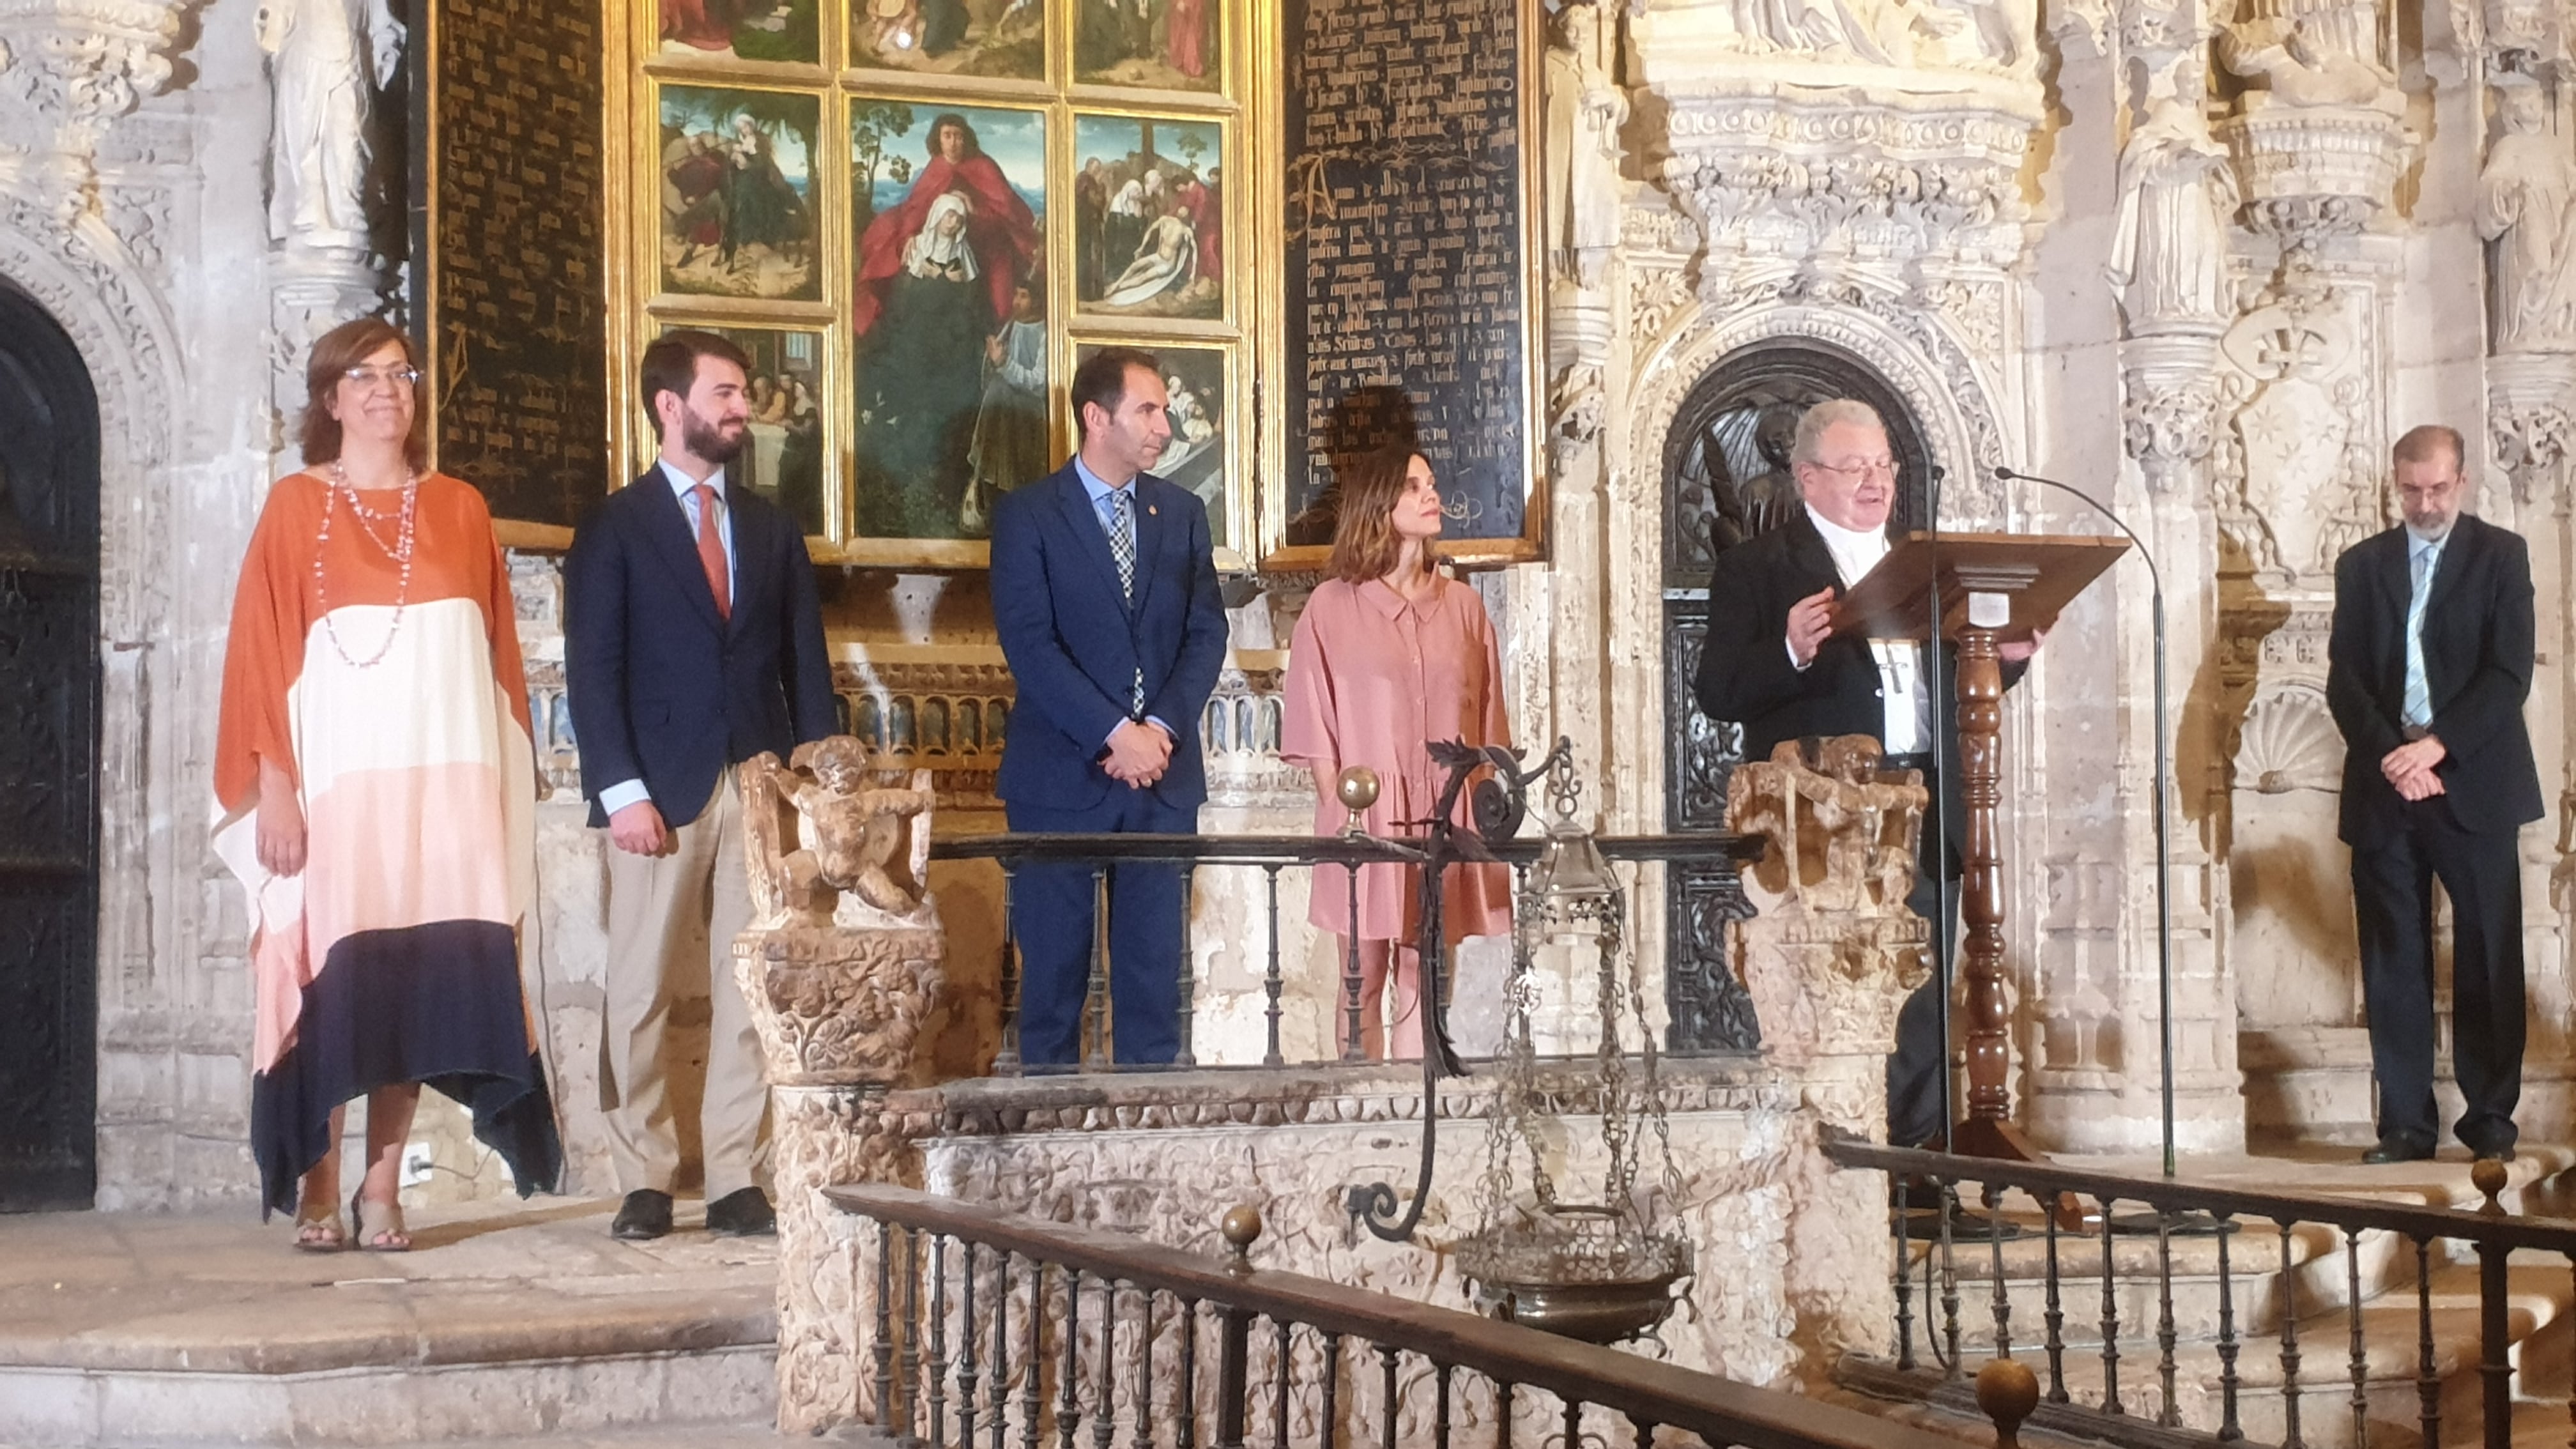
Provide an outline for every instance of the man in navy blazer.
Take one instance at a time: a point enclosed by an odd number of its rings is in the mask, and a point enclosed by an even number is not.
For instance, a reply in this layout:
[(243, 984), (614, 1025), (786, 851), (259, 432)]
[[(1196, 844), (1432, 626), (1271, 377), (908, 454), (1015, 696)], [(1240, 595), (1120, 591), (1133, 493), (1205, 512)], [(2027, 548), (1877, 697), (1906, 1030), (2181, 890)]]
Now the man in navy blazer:
[[(990, 589), (997, 630), (1018, 689), (997, 786), (1013, 831), (1192, 833), (1207, 789), (1197, 727), (1229, 642), (1205, 510), (1195, 493), (1147, 473), (1170, 439), (1166, 387), (1154, 356), (1113, 346), (1082, 362), (1070, 388), (1082, 439), (1076, 457), (1054, 474), (1005, 494), (992, 520)], [(1011, 925), (1021, 952), (1020, 1050), (1025, 1063), (1044, 1066), (1075, 1063), (1094, 927), (1094, 887), (1090, 866), (1024, 867), (1012, 882)], [(1175, 867), (1124, 863), (1109, 869), (1111, 1031), (1118, 1063), (1169, 1063), (1177, 1055), (1182, 892)]]
[(782, 511), (725, 477), (747, 434), (747, 356), (721, 335), (675, 329), (645, 349), (641, 391), (659, 426), (662, 452), (653, 469), (594, 507), (577, 528), (566, 568), (566, 680), (592, 825), (610, 833), (610, 922), (601, 1083), (614, 1165), (626, 1198), (611, 1227), (617, 1238), (655, 1238), (668, 1231), (679, 1152), (666, 1089), (675, 1051), (667, 1030), (680, 988), (704, 982), (713, 1010), (701, 1123), (708, 1228), (722, 1235), (772, 1232), (775, 1214), (753, 1175), (767, 1101), (756, 1036), (732, 969), (731, 944), (751, 920), (736, 765), (766, 751), (781, 755), (834, 731), (834, 699), (813, 571), (799, 529)]
[(2354, 545), (2338, 559), (2326, 689), (2329, 708), (2347, 744), (2338, 833), (2350, 847), (2366, 1017), (2378, 1090), (2378, 1142), (2363, 1158), (2379, 1164), (2432, 1157), (2437, 1136), (2431, 882), (2439, 878), (2453, 907), (2453, 1068), (2465, 1105), (2455, 1135), (2479, 1157), (2512, 1157), (2526, 1027), (2519, 829), (2545, 812), (2523, 710), (2535, 668), (2535, 594), (2524, 539), (2460, 511), (2466, 496), (2463, 439), (2451, 428), (2426, 424), (2396, 442), (2392, 463), (2405, 522)]

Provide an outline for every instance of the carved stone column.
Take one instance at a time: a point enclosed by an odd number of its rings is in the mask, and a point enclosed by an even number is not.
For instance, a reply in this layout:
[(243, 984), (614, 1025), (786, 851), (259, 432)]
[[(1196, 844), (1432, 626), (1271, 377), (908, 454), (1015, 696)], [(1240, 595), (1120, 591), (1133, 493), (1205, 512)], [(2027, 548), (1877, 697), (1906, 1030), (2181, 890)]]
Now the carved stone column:
[(838, 1183), (922, 1181), (917, 1149), (881, 1108), (885, 1091), (923, 1076), (943, 1001), (945, 936), (934, 903), (923, 893), (930, 827), (926, 770), (907, 789), (851, 790), (827, 760), (819, 779), (801, 767), (838, 745), (865, 759), (855, 739), (837, 737), (799, 750), (799, 770), (790, 773), (765, 754), (744, 767), (746, 832), (755, 911), (754, 926), (735, 941), (736, 976), (760, 1038), (772, 1105), (772, 1191), (778, 1208), (778, 1371), (780, 1429), (790, 1433), (817, 1433), (868, 1409), (873, 1401), (860, 1349), (874, 1317), (873, 1244), (859, 1243), (860, 1222), (827, 1204), (820, 1190)]
[(2386, 486), (2399, 260), (2389, 203), (2415, 146), (2379, 27), (2321, 28), (2298, 19), (2281, 0), (2253, 0), (2221, 32), (2217, 54), (2249, 87), (2220, 129), (2234, 153), (2254, 242), (2278, 257), (2268, 284), (2220, 338), (2220, 448), (2212, 474), (2220, 601), (2216, 706), (2229, 792), (2216, 835), (2228, 848), (2229, 957), (2236, 976), (2243, 1061), (2266, 1090), (2248, 1098), (2248, 1132), (2367, 1141), (2373, 1117), (2350, 903), (2348, 852), (2335, 839), (2342, 742), (2323, 700), (2335, 558), (2391, 521)]
[(2530, 1006), (2524, 1119), (2541, 1132), (2562, 1131), (2576, 1109), (2564, 1085), (2576, 1075), (2576, 1001), (2570, 1000), (2570, 910), (2576, 910), (2576, 829), (2566, 825), (2576, 801), (2569, 719), (2576, 716), (2576, 672), (2568, 668), (2566, 651), (2576, 644), (2576, 527), (2570, 517), (2571, 478), (2576, 472), (2576, 318), (2565, 301), (2576, 284), (2567, 249), (2576, 232), (2563, 202), (2576, 183), (2568, 110), (2571, 58), (2565, 8), (2487, 0), (2454, 0), (2453, 29), (2474, 46), (2478, 100), (2491, 111), (2474, 215), (2485, 249), (2489, 352), (2486, 364), (2488, 460), (2468, 460), (2477, 513), (2522, 533), (2529, 547), (2534, 586), (2537, 660), (2526, 712), (2544, 795), (2553, 798), (2559, 828), (2529, 827), (2523, 836), (2525, 960)]
[(1826, 740), (1814, 760), (1801, 756), (1797, 742), (1784, 742), (1769, 761), (1747, 761), (1736, 767), (1729, 785), (1727, 829), (1766, 841), (1764, 856), (1742, 878), (1758, 914), (1729, 924), (1730, 948), (1762, 1022), (1764, 1058), (1794, 1070), (1806, 1103), (1828, 1125), (1883, 1141), (1886, 1122), (1885, 1056), (1895, 1047), (1897, 1014), (1908, 994), (1930, 977), (1928, 926), (1907, 908), (1928, 794), (1917, 770), (1880, 775), (1877, 742), (1866, 735)]

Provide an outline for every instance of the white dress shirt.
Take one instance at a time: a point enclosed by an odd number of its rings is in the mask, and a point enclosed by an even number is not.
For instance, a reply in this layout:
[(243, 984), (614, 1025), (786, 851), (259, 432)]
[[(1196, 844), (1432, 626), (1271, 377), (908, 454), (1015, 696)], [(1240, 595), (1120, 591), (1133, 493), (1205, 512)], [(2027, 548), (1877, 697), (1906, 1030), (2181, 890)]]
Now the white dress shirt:
[[(728, 596), (737, 595), (738, 566), (735, 554), (730, 508), (723, 503), (727, 497), (725, 472), (720, 466), (703, 481), (712, 489), (718, 502), (717, 528), (727, 561)], [(700, 481), (691, 478), (665, 458), (657, 464), (661, 475), (674, 491), (686, 519), (691, 539), (695, 540), (701, 525), (698, 500), (694, 491)], [(598, 799), (602, 812), (612, 815), (629, 805), (650, 800), (649, 790), (640, 778), (624, 781), (601, 790)]]
[[(1892, 755), (1920, 753), (1931, 748), (1930, 698), (1923, 679), (1921, 646), (1911, 641), (1872, 639), (1867, 641), (1880, 673), (1884, 718), (1881, 740), (1884, 752)], [(1806, 510), (1832, 558), (1845, 588), (1853, 586), (1884, 558), (1890, 548), (1883, 530), (1849, 530), (1820, 515), (1810, 504)], [(1802, 672), (1808, 665), (1798, 664), (1792, 649), (1791, 660)]]

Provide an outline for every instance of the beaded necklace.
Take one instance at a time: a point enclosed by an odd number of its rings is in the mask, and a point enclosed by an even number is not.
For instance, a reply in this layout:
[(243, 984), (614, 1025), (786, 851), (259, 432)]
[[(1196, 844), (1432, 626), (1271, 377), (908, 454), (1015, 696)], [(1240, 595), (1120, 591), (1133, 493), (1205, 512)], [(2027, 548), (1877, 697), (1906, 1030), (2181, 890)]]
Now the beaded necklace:
[[(327, 479), (325, 509), (317, 537), (313, 568), (316, 597), (327, 636), (344, 663), (354, 668), (368, 669), (382, 662), (398, 634), (406, 612), (416, 543), (417, 503), (421, 475), (413, 474), (402, 487), (402, 503), (398, 513), (376, 513), (363, 506), (356, 488), (348, 483), (342, 463), (332, 462)], [(347, 506), (362, 533), (400, 570), (392, 620), (376, 652), (364, 660), (352, 658), (339, 638), (327, 598), (324, 558), (328, 549), (334, 515), (345, 493)], [(395, 537), (389, 544), (370, 520), (395, 522)]]

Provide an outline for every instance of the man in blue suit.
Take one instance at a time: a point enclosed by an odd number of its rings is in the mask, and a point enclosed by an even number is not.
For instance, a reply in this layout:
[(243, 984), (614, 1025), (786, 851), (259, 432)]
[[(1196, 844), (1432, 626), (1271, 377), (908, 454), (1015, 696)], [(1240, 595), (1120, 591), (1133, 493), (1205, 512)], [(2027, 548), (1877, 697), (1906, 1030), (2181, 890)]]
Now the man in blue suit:
[[(1007, 494), (994, 513), (991, 536), (991, 607), (1018, 692), (997, 786), (1013, 831), (1191, 833), (1207, 790), (1197, 725), (1226, 653), (1228, 638), (1204, 506), (1195, 494), (1146, 472), (1169, 442), (1168, 398), (1157, 358), (1135, 349), (1111, 347), (1083, 361), (1070, 384), (1081, 447), (1064, 469)], [(1094, 885), (1088, 865), (1023, 868), (1013, 882), (1011, 923), (1023, 963), (1019, 1025), (1023, 1061), (1038, 1066), (1075, 1063), (1094, 927)], [(1123, 864), (1108, 870), (1112, 1035), (1119, 1064), (1169, 1063), (1177, 1055), (1182, 894), (1177, 870), (1169, 865)]]
[(751, 919), (736, 765), (766, 751), (784, 756), (834, 730), (834, 700), (813, 571), (798, 527), (781, 511), (725, 476), (747, 435), (747, 357), (723, 336), (677, 329), (649, 345), (642, 360), (642, 394), (659, 427), (660, 458), (643, 476), (595, 506), (577, 528), (566, 568), (566, 676), (592, 826), (609, 831), (609, 939), (600, 1079), (614, 1165), (626, 1198), (611, 1227), (617, 1238), (650, 1239), (668, 1232), (679, 1153), (665, 1085), (676, 1055), (668, 1030), (681, 987), (705, 984), (713, 1009), (701, 1119), (707, 1228), (721, 1236), (774, 1232), (774, 1211), (753, 1175), (768, 1100), (755, 1033), (732, 969), (731, 945)]

